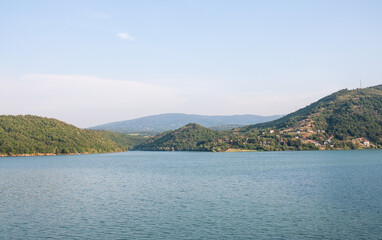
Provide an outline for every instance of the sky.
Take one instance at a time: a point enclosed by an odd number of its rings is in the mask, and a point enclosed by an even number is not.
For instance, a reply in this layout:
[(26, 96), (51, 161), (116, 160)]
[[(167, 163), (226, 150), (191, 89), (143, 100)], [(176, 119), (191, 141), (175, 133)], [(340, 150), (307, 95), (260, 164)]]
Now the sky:
[(258, 1), (230, 0), (174, 0), (98, 1), (94, 0), (40, 1), (14, 0), (0, 2), (0, 114), (12, 115), (27, 114), (56, 118), (79, 127), (89, 127), (105, 123), (164, 113), (186, 113), (210, 115), (254, 114), (261, 115), (287, 114), (305, 106), (331, 93), (346, 88), (365, 87), (382, 84), (382, 1), (322, 0), (299, 1), (269, 0)]

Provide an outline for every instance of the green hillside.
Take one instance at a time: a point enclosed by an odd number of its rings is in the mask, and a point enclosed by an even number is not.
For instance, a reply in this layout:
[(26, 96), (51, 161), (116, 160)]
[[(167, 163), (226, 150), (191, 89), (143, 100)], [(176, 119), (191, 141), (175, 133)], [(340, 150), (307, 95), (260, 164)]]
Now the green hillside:
[(127, 148), (129, 149), (136, 145), (143, 143), (147, 138), (143, 136), (139, 135), (137, 135), (122, 133), (113, 132), (101, 130), (96, 130), (94, 131), (104, 137), (109, 139), (116, 143), (119, 147), (123, 148)]
[(382, 148), (382, 85), (373, 87), (351, 90), (342, 90), (328, 96), (308, 106), (274, 121), (239, 128), (226, 132), (212, 131), (214, 130), (200, 132), (203, 127), (183, 128), (163, 134), (137, 147), (136, 149), (153, 150), (178, 150), (223, 151), (228, 149), (241, 150), (275, 151), (282, 150), (311, 150), (346, 149)]
[(47, 154), (61, 154), (84, 153), (101, 153), (123, 151), (128, 148), (119, 146), (111, 140), (92, 130), (83, 130), (58, 120), (28, 115), (24, 116), (20, 115), (16, 116), (0, 115), (0, 155)]
[(215, 131), (194, 123), (189, 124), (176, 130), (171, 131), (160, 134), (151, 138), (144, 143), (134, 147), (134, 150), (159, 151), (223, 151), (229, 148), (227, 144), (218, 144), (218, 139), (223, 138), (226, 134), (222, 132)]
[(357, 144), (363, 141), (368, 141), (377, 146), (382, 146), (382, 85), (368, 88), (351, 90), (342, 90), (326, 97), (304, 108), (277, 120), (265, 123), (249, 126), (241, 130), (247, 132), (256, 129), (265, 129), (269, 128), (281, 130), (285, 133), (300, 133), (300, 135), (309, 135), (312, 137), (317, 136), (331, 138), (335, 141), (339, 141), (350, 146), (351, 142)]

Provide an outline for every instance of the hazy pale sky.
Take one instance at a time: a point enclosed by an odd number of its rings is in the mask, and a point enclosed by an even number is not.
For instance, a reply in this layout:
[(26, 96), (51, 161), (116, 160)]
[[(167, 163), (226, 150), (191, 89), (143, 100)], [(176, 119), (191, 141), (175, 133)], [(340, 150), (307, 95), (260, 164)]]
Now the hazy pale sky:
[(31, 114), (57, 118), (80, 127), (88, 127), (100, 124), (155, 114), (174, 112), (216, 115), (247, 114), (271, 115), (289, 113), (333, 92), (345, 88), (357, 88), (362, 78), (363, 87), (382, 84), (382, 1), (352, 0), (280, 1), (267, 0), (259, 1), (166, 0), (106, 1), (82, 0), (64, 1), (23, 1), (13, 0), (0, 2), (0, 114)]

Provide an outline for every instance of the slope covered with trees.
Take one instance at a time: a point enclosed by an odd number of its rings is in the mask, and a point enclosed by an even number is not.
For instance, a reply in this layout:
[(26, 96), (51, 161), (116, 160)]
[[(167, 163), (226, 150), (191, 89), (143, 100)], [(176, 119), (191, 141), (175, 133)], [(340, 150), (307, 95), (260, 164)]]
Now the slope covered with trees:
[[(212, 131), (206, 131), (197, 138), (193, 137), (193, 131), (199, 132), (198, 128), (194, 129), (189, 129), (187, 135), (181, 134), (179, 130), (163, 134), (136, 148), (147, 150), (188, 150), (189, 146), (181, 148), (174, 146), (187, 146), (188, 142), (192, 143), (193, 149), (204, 151), (223, 151), (230, 149), (272, 151), (277, 150), (304, 150), (347, 149), (382, 148), (382, 85), (373, 87), (351, 90), (342, 90), (323, 98), (308, 106), (274, 121), (253, 125), (224, 132)], [(197, 142), (207, 142), (208, 148), (195, 147)]]
[(113, 132), (101, 130), (95, 130), (95, 132), (106, 138), (111, 140), (115, 143), (120, 147), (124, 149), (129, 149), (136, 145), (138, 145), (144, 142), (147, 138), (143, 136), (123, 133)]
[(302, 135), (318, 136), (322, 138), (329, 138), (336, 142), (351, 146), (354, 143), (362, 141), (371, 143), (376, 146), (382, 146), (382, 85), (362, 89), (348, 90), (342, 90), (326, 97), (306, 107), (277, 120), (266, 123), (252, 125), (242, 129), (245, 133), (257, 129), (274, 129), (281, 130), (285, 133), (298, 133)]
[(223, 144), (219, 145), (215, 143), (219, 139), (224, 138), (225, 133), (209, 129), (202, 126), (194, 123), (189, 124), (176, 130), (171, 131), (160, 134), (151, 138), (147, 141), (133, 148), (135, 150), (165, 151), (223, 151), (229, 148), (228, 146)]
[(0, 115), (0, 155), (47, 154), (61, 154), (84, 153), (99, 153), (123, 151), (128, 148), (117, 144), (113, 141), (92, 130), (84, 130), (60, 121), (59, 120), (29, 115), (23, 116), (22, 115), (16, 116)]

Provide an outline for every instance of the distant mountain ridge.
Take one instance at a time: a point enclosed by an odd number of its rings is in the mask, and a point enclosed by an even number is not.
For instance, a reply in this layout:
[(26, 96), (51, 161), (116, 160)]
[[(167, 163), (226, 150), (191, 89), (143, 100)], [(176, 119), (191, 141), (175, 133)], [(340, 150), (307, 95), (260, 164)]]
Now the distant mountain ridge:
[(155, 115), (129, 120), (114, 122), (93, 127), (89, 129), (102, 130), (106, 130), (115, 132), (130, 133), (142, 133), (147, 132), (158, 133), (179, 128), (189, 123), (196, 123), (208, 128), (226, 129), (265, 122), (274, 120), (283, 116), (279, 115), (270, 116), (248, 115), (242, 115), (220, 116), (212, 116), (192, 114), (171, 113)]

